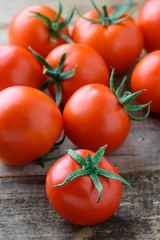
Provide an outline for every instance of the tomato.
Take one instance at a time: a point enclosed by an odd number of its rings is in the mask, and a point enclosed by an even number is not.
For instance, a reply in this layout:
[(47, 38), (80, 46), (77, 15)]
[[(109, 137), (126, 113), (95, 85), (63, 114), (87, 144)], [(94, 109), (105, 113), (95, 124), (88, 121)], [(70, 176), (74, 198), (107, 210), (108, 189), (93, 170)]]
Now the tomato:
[(1, 45), (0, 48), (0, 90), (2, 90), (8, 87), (18, 85), (23, 85), (38, 88), (40, 87), (43, 81), (43, 79), (42, 70), (40, 65), (33, 55), (23, 48), (18, 46), (8, 45)]
[[(63, 73), (68, 72), (72, 70), (77, 66), (75, 73), (72, 77), (62, 80), (62, 84), (61, 88), (62, 94), (61, 106), (64, 106), (72, 94), (79, 88), (87, 84), (92, 83), (100, 83), (106, 85), (108, 85), (109, 81), (109, 71), (102, 57), (94, 50), (87, 46), (80, 44), (71, 44), (67, 43), (69, 44), (64, 44), (59, 46), (50, 52), (45, 61), (55, 68), (57, 68), (58, 65), (63, 54), (66, 52), (66, 58), (64, 62), (63, 69)], [(50, 92), (55, 99), (56, 89), (56, 84), (52, 84), (49, 88)], [(48, 78), (47, 76), (46, 79)], [(59, 83), (59, 78), (58, 81)]]
[[(57, 24), (62, 22), (63, 18), (60, 16), (57, 22), (56, 22), (53, 27), (53, 22), (56, 18), (57, 14), (55, 11), (48, 7), (41, 5), (34, 5), (23, 9), (14, 16), (9, 26), (9, 30), (8, 35), (9, 39), (9, 43), (21, 46), (27, 49), (29, 45), (30, 46), (36, 51), (40, 54), (45, 57), (53, 48), (67, 41), (65, 41), (65, 40), (60, 37), (56, 36), (54, 36), (54, 40), (51, 40), (51, 33), (54, 35), (57, 30), (58, 26)], [(43, 15), (48, 18), (51, 22), (52, 26), (52, 29), (49, 29), (49, 27), (45, 21), (35, 15), (34, 12), (38, 12), (39, 14)], [(60, 33), (69, 36), (69, 33), (67, 25)]]
[(140, 28), (142, 32), (144, 40), (144, 46), (147, 52), (149, 52), (160, 49), (160, 27), (159, 29), (160, 23), (160, 1), (158, 0), (147, 0), (140, 10), (137, 21)]
[(107, 152), (112, 151), (117, 148), (123, 143), (127, 136), (129, 132), (130, 128), (130, 120), (127, 114), (123, 108), (119, 103), (116, 97), (112, 92), (111, 89), (104, 85), (100, 84), (89, 84), (77, 90), (71, 97), (66, 104), (63, 112), (64, 128), (66, 133), (69, 138), (74, 144), (80, 148), (86, 148), (95, 151), (101, 146), (108, 144)]
[(148, 90), (138, 96), (137, 97), (137, 101), (142, 104), (144, 104), (152, 100), (150, 110), (151, 108), (151, 112), (158, 113), (160, 114), (160, 50), (158, 50), (150, 53), (145, 56), (137, 65), (133, 71), (131, 78), (131, 88), (133, 92), (138, 91), (142, 89), (146, 89)]
[(62, 129), (63, 125), (62, 116), (59, 109), (51, 98), (44, 93), (37, 89), (25, 86), (15, 86), (13, 87), (9, 87), (5, 89), (0, 92), (0, 160), (6, 164), (15, 165), (22, 165), (42, 156), (47, 153), (60, 136)]
[[(120, 23), (115, 23), (109, 25), (105, 22), (107, 22), (108, 17), (104, 18), (102, 16), (102, 23), (95, 23), (87, 20), (80, 17), (76, 22), (73, 27), (72, 38), (74, 42), (85, 44), (93, 48), (100, 53), (110, 68), (115, 68), (116, 74), (121, 74), (127, 70), (135, 63), (139, 56), (143, 47), (143, 40), (141, 32), (134, 19), (130, 17)], [(87, 12), (83, 14), (83, 17), (95, 20), (99, 20), (99, 15), (95, 9)], [(110, 16), (113, 11), (112, 9), (107, 9), (107, 15)], [(124, 18), (128, 15), (124, 14), (120, 18)], [(99, 11), (102, 13), (102, 10)]]
[[(122, 190), (122, 184), (120, 181), (102, 176), (98, 175), (99, 181), (103, 188), (101, 198), (98, 203), (97, 201), (99, 194), (93, 180), (92, 179), (97, 176), (93, 175), (95, 174), (94, 170), (93, 170), (91, 179), (90, 173), (78, 177), (69, 182), (65, 185), (59, 187), (55, 187), (55, 185), (61, 184), (67, 177), (75, 171), (83, 172), (85, 168), (85, 163), (82, 168), (79, 163), (69, 154), (67, 154), (61, 158), (53, 164), (49, 171), (47, 175), (46, 182), (46, 190), (49, 201), (56, 212), (62, 217), (68, 221), (74, 224), (81, 225), (91, 225), (99, 223), (107, 219), (112, 216), (117, 209), (119, 205), (121, 200)], [(100, 162), (96, 169), (106, 170), (114, 174), (119, 175), (117, 171), (111, 163), (105, 158), (101, 156)], [(95, 153), (89, 150), (83, 149), (79, 149), (75, 151), (82, 159), (86, 163), (88, 153), (93, 159)]]

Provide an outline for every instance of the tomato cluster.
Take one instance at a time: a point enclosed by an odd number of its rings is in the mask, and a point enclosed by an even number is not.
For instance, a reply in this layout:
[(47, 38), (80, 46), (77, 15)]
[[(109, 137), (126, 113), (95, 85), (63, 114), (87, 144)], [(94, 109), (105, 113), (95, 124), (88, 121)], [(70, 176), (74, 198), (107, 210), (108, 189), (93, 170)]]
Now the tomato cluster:
[[(84, 225), (96, 224), (105, 220), (114, 214), (120, 203), (122, 191), (122, 182), (130, 186), (119, 174), (110, 162), (103, 157), (103, 153), (115, 150), (122, 145), (130, 131), (130, 118), (139, 121), (144, 120), (150, 112), (160, 113), (160, 36), (158, 25), (160, 19), (158, 13), (160, 5), (158, 1), (148, 1), (141, 10), (138, 17), (138, 23), (126, 12), (132, 1), (129, 0), (114, 10), (108, 9), (105, 4), (100, 10), (92, 0), (93, 9), (81, 15), (75, 6), (64, 20), (62, 16), (62, 5), (60, 1), (58, 13), (47, 6), (36, 5), (25, 8), (15, 15), (9, 26), (8, 36), (10, 45), (0, 45), (0, 52), (0, 158), (2, 162), (12, 165), (22, 165), (39, 158), (41, 164), (48, 160), (48, 153), (64, 141), (57, 142), (63, 131), (72, 142), (81, 149), (74, 151), (70, 149), (67, 154), (54, 163), (47, 175), (46, 184), (46, 192), (53, 208), (65, 219), (75, 224)], [(155, 51), (145, 56), (136, 66), (131, 77), (131, 92), (123, 90), (126, 78), (124, 78), (117, 89), (114, 88), (114, 76), (125, 72), (135, 64), (139, 57), (143, 48), (143, 41), (146, 51)], [(149, 108), (144, 118), (137, 118), (129, 112), (141, 110)], [(69, 31), (68, 26), (75, 12), (79, 14), (79, 18), (74, 24), (71, 35)], [(141, 105), (134, 105), (130, 103), (136, 98)], [(48, 95), (42, 91), (48, 88)]]

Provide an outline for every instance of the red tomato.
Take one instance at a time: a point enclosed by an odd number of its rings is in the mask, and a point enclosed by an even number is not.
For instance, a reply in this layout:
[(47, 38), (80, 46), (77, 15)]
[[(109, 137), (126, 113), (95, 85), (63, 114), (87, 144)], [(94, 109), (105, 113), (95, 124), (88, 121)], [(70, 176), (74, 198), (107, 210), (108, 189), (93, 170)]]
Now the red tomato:
[[(8, 34), (9, 38), (9, 43), (21, 46), (27, 49), (29, 45), (30, 46), (36, 51), (40, 54), (45, 57), (52, 49), (61, 44), (65, 42), (62, 38), (58, 37), (55, 36), (55, 42), (51, 41), (49, 28), (48, 28), (46, 23), (41, 19), (37, 17), (32, 17), (35, 16), (31, 11), (40, 13), (41, 14), (49, 18), (52, 23), (58, 14), (53, 10), (48, 7), (41, 5), (33, 5), (35, 6), (30, 6), (22, 10), (15, 15), (11, 22), (9, 26), (9, 30)], [(66, 35), (69, 36), (68, 26), (61, 31), (61, 33)], [(63, 21), (63, 17), (59, 17), (58, 23)]]
[(160, 7), (160, 1), (158, 0), (149, 0), (145, 2), (145, 3), (142, 7), (139, 13), (137, 21), (138, 21), (138, 24), (142, 32), (144, 40), (144, 46), (145, 48), (148, 52), (160, 49)]
[[(89, 225), (96, 224), (105, 220), (112, 216), (117, 209), (120, 203), (122, 191), (122, 183), (119, 181), (99, 176), (99, 179), (101, 183), (103, 188), (101, 200), (97, 203), (98, 196), (98, 192), (91, 179), (89, 176), (81, 176), (71, 181), (65, 185), (60, 187), (54, 188), (52, 187), (63, 182), (68, 176), (70, 174), (76, 170), (80, 169), (82, 167), (68, 154), (67, 154), (61, 158), (57, 161), (53, 165), (50, 169), (47, 175), (46, 182), (46, 190), (48, 198), (52, 206), (59, 215), (68, 221), (75, 224), (82, 225)], [(99, 168), (104, 169), (113, 173), (119, 175), (117, 171), (114, 167), (106, 158), (102, 157), (102, 159), (99, 164)], [(93, 158), (94, 152), (87, 150), (82, 150), (75, 150), (79, 154), (84, 158), (87, 154), (91, 154)]]
[[(71, 77), (62, 81), (62, 96), (61, 105), (64, 106), (73, 93), (79, 88), (87, 84), (92, 83), (100, 83), (106, 85), (108, 85), (109, 81), (109, 71), (102, 57), (94, 50), (87, 46), (80, 44), (64, 44), (60, 46), (59, 46), (52, 51), (50, 53), (47, 57), (45, 61), (55, 68), (58, 66), (60, 59), (65, 52), (67, 53), (63, 68), (63, 72), (67, 72), (73, 70), (76, 66), (77, 64), (77, 68), (75, 74)], [(49, 89), (54, 98), (55, 96), (55, 84), (52, 84), (49, 88)]]
[(151, 112), (158, 113), (160, 114), (160, 50), (158, 50), (150, 53), (145, 56), (137, 65), (133, 71), (131, 78), (131, 88), (133, 92), (135, 92), (143, 89), (147, 89), (148, 90), (144, 92), (138, 96), (137, 97), (137, 101), (142, 104), (144, 104), (152, 100), (150, 108)]
[[(85, 44), (93, 48), (99, 52), (106, 62), (111, 68), (115, 68), (115, 73), (120, 74), (124, 72), (130, 68), (134, 64), (138, 58), (141, 52), (143, 46), (143, 42), (142, 35), (139, 28), (134, 20), (131, 17), (121, 23), (117, 24), (112, 24), (108, 26), (104, 26), (99, 23), (94, 23), (86, 20), (80, 17), (74, 25), (72, 34), (72, 38), (74, 42), (81, 43)], [(96, 10), (91, 10), (82, 15), (85, 17), (97, 20), (99, 17)], [(108, 13), (109, 15), (114, 11), (108, 8)], [(123, 18), (127, 15), (122, 15)]]
[(68, 101), (64, 108), (63, 114), (64, 126), (65, 131), (70, 140), (77, 146), (81, 148), (86, 148), (95, 151), (106, 144), (108, 145), (107, 152), (112, 151), (117, 148), (123, 143), (127, 136), (129, 132), (130, 128), (130, 120), (128, 116), (123, 108), (119, 103), (116, 96), (112, 93), (111, 89), (106, 86), (99, 84), (88, 84), (75, 92)]
[(38, 88), (40, 87), (43, 81), (43, 79), (42, 70), (40, 65), (33, 55), (23, 48), (22, 48), (18, 46), (5, 45), (1, 45), (0, 48), (0, 90), (2, 90), (8, 87), (18, 85), (23, 85)]
[(25, 164), (33, 160), (42, 156), (47, 153), (60, 136), (62, 129), (62, 116), (59, 109), (51, 98), (41, 91), (34, 88), (23, 86), (15, 86), (4, 89), (0, 93), (0, 160), (6, 164), (15, 165), (20, 165)]

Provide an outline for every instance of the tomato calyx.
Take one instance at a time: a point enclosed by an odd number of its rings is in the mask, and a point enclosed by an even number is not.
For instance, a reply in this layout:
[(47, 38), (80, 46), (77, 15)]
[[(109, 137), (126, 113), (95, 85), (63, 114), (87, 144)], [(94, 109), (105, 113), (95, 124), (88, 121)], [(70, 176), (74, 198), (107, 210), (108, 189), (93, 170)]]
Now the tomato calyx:
[(102, 8), (102, 12), (100, 11), (93, 0), (91, 0), (91, 2), (99, 17), (99, 19), (95, 19), (87, 18), (83, 16), (79, 13), (78, 9), (75, 10), (78, 12), (79, 16), (88, 21), (99, 24), (104, 25), (102, 26), (106, 27), (113, 24), (118, 24), (125, 21), (126, 20), (132, 15), (132, 13), (124, 17), (121, 17), (128, 9), (132, 2), (132, 0), (129, 0), (125, 2), (125, 3), (118, 7), (109, 15), (107, 11), (107, 5), (103, 5)]
[(45, 164), (45, 163), (49, 161), (56, 160), (64, 155), (60, 155), (55, 157), (48, 157), (49, 153), (50, 153), (58, 149), (59, 149), (59, 148), (62, 144), (64, 141), (66, 137), (65, 133), (64, 132), (62, 139), (56, 142), (49, 151), (49, 152), (44, 155), (41, 157), (35, 160), (35, 163), (42, 166), (43, 168)]
[(73, 76), (75, 73), (77, 66), (77, 64), (73, 70), (67, 72), (63, 72), (63, 68), (66, 57), (66, 53), (63, 54), (60, 60), (57, 68), (55, 68), (46, 62), (44, 58), (36, 52), (30, 47), (29, 48), (30, 50), (39, 61), (40, 63), (46, 67), (43, 71), (43, 74), (47, 75), (51, 78), (49, 78), (41, 85), (40, 90), (43, 91), (51, 85), (54, 84), (56, 85), (56, 95), (55, 102), (56, 100), (56, 105), (59, 106), (62, 98), (62, 94), (61, 89), (62, 81), (67, 79)]
[[(120, 104), (124, 109), (129, 117), (133, 120), (137, 121), (141, 121), (145, 120), (148, 116), (150, 112), (150, 107), (151, 101), (146, 104), (140, 105), (130, 105), (131, 102), (140, 94), (145, 91), (147, 90), (145, 89), (141, 90), (134, 93), (133, 93), (129, 91), (125, 91), (122, 96), (122, 93), (125, 81), (127, 80), (126, 75), (123, 79), (121, 83), (117, 89), (118, 90), (115, 90), (113, 85), (114, 75), (114, 68), (111, 73), (110, 80), (110, 84), (109, 82), (110, 88), (115, 96), (117, 97), (118, 101)], [(138, 118), (129, 113), (131, 111), (139, 111), (145, 109), (147, 106), (148, 108), (147, 112), (145, 116), (141, 118)]]
[(94, 155), (92, 158), (90, 154), (86, 154), (85, 159), (80, 155), (78, 153), (71, 149), (67, 150), (68, 154), (81, 166), (81, 169), (76, 170), (69, 175), (61, 184), (55, 185), (52, 187), (60, 187), (65, 185), (74, 179), (80, 177), (80, 176), (84, 176), (86, 175), (90, 177), (93, 183), (97, 189), (99, 194), (97, 202), (97, 204), (100, 200), (102, 195), (103, 189), (103, 188), (99, 179), (98, 175), (100, 175), (104, 177), (114, 179), (120, 181), (124, 183), (132, 190), (132, 188), (128, 182), (118, 175), (115, 174), (109, 171), (102, 169), (101, 170), (98, 166), (104, 154), (104, 153), (107, 146), (106, 144), (105, 146), (101, 147)]
[(73, 9), (69, 11), (67, 16), (62, 22), (58, 23), (58, 21), (61, 15), (62, 11), (62, 5), (60, 1), (61, 0), (58, 0), (59, 8), (57, 15), (53, 22), (47, 17), (46, 16), (39, 13), (40, 12), (30, 11), (34, 15), (30, 17), (35, 17), (39, 18), (45, 22), (49, 30), (50, 34), (50, 38), (51, 42), (56, 43), (56, 41), (55, 36), (63, 39), (67, 42), (69, 43), (73, 43), (73, 40), (69, 37), (66, 35), (61, 33), (61, 32), (64, 28), (68, 26), (68, 25), (72, 19), (74, 14), (75, 8), (76, 7), (71, 8)]

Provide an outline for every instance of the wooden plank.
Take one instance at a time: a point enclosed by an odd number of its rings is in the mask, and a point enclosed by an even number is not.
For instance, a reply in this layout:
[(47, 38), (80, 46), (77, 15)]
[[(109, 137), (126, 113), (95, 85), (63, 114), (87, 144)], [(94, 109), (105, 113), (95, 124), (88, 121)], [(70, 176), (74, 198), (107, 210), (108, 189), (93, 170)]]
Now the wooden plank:
[[(15, 167), (5, 165), (0, 162), (0, 240), (22, 240), (26, 239), (47, 240), (57, 240), (72, 239), (77, 240), (86, 239), (133, 240), (160, 240), (160, 210), (159, 205), (160, 193), (159, 189), (160, 169), (160, 136), (159, 132), (160, 120), (159, 115), (151, 114), (148, 119), (143, 122), (132, 122), (130, 133), (126, 141), (120, 148), (113, 152), (105, 155), (116, 167), (120, 173), (132, 186), (134, 190), (130, 191), (125, 185), (123, 191), (122, 201), (118, 210), (112, 218), (98, 225), (85, 227), (72, 225), (64, 220), (56, 214), (48, 202), (45, 190), (45, 177), (50, 167), (54, 161), (46, 163), (45, 168), (39, 166), (34, 163), (30, 163), (25, 166)], [(46, 0), (45, 3), (41, 0), (22, 0), (6, 1), (0, 0), (0, 44), (4, 44), (8, 42), (7, 37), (7, 31), (9, 23), (14, 15), (24, 7), (35, 4), (44, 4), (57, 10), (57, 1)], [(68, 0), (60, 0), (64, 6), (63, 16), (66, 17), (70, 4), (75, 4), (82, 13), (92, 8), (90, 1)], [(72, 148), (77, 148), (67, 138), (61, 148), (53, 153), (52, 156), (57, 156), (65, 152), (65, 149)], [(133, 0), (130, 10), (134, 10), (133, 16), (136, 18), (140, 8), (146, 0)], [(103, 1), (105, 0), (94, 0), (100, 6), (105, 3), (114, 8), (125, 0)], [(127, 72), (127, 90), (129, 87), (130, 76), (132, 72), (133, 68)], [(75, 15), (69, 27), (71, 32), (73, 24), (79, 16)], [(117, 77), (118, 82), (123, 76)], [(144, 51), (140, 57), (144, 56)]]
[[(148, 172), (160, 170), (160, 150), (159, 146), (160, 142), (159, 126), (160, 120), (158, 115), (153, 115), (153, 113), (150, 117), (143, 122), (136, 122), (132, 121), (131, 127), (131, 131), (127, 139), (123, 145), (118, 149), (111, 153), (105, 155), (108, 160), (112, 162), (112, 163), (119, 171), (124, 173), (127, 172), (139, 172), (150, 171)], [(42, 175), (46, 175), (50, 167), (55, 161), (52, 161), (45, 164), (45, 169), (34, 163), (30, 163), (24, 166), (15, 167), (13, 166), (8, 166), (0, 162), (0, 176), (23, 176)], [(60, 148), (60, 149), (55, 151), (51, 156), (58, 156), (65, 153), (65, 149), (71, 148), (76, 150), (76, 146), (71, 143), (67, 138), (64, 143)]]
[[(158, 115), (151, 114), (149, 118), (143, 122), (132, 122), (131, 127), (131, 131), (126, 141), (120, 148), (115, 151), (105, 156), (117, 167), (120, 172), (127, 172), (154, 171), (160, 169), (159, 144), (160, 140), (159, 129), (160, 120)], [(33, 4), (31, 0), (27, 1), (21, 1), (17, 0), (9, 2), (0, 0), (1, 7), (0, 10), (0, 43), (5, 43), (7, 38), (7, 27), (12, 17), (20, 10), (25, 7)], [(53, 162), (51, 163), (47, 163), (45, 169), (32, 163), (25, 166), (19, 167), (13, 167), (7, 166), (0, 162), (0, 176), (16, 176), (41, 175), (45, 175)], [(72, 3), (78, 6), (81, 12), (88, 10), (91, 6), (90, 2), (84, 1), (67, 1), (61, 0), (64, 5), (64, 16), (66, 15), (68, 10), (68, 6)], [(63, 145), (59, 150), (52, 154), (52, 156), (57, 156), (65, 152), (65, 149), (72, 148), (77, 148), (67, 139)], [(130, 9), (135, 9), (134, 16), (137, 16), (138, 11), (144, 2), (135, 0), (137, 1), (133, 1), (132, 8)], [(52, 1), (47, 0), (45, 4), (54, 8), (57, 9), (57, 1)], [(116, 1), (109, 3), (109, 7), (116, 7), (121, 1)], [(131, 75), (133, 68), (126, 73), (128, 77), (127, 88), (129, 88), (130, 75)], [(101, 6), (104, 1), (102, 0), (96, 0), (97, 4)], [(42, 1), (34, 1), (34, 4), (42, 4)], [(120, 76), (117, 80), (118, 83), (123, 76)], [(72, 22), (74, 22), (77, 17), (76, 14)], [(144, 51), (140, 57), (144, 56), (145, 52)]]
[(129, 181), (133, 188), (131, 192), (125, 185), (123, 188), (123, 197), (119, 208), (113, 217), (103, 223), (88, 227), (78, 226), (68, 223), (56, 214), (49, 203), (45, 193), (45, 176), (6, 178), (0, 178), (0, 190), (1, 194), (0, 199), (0, 218), (4, 220), (0, 222), (0, 239), (3, 240), (44, 239), (48, 240), (73, 239), (77, 240), (84, 239), (93, 239), (126, 240), (130, 239), (139, 240), (156, 240), (160, 239), (160, 211), (159, 204), (160, 194), (159, 187), (160, 173), (148, 174), (123, 174), (122, 177)]

